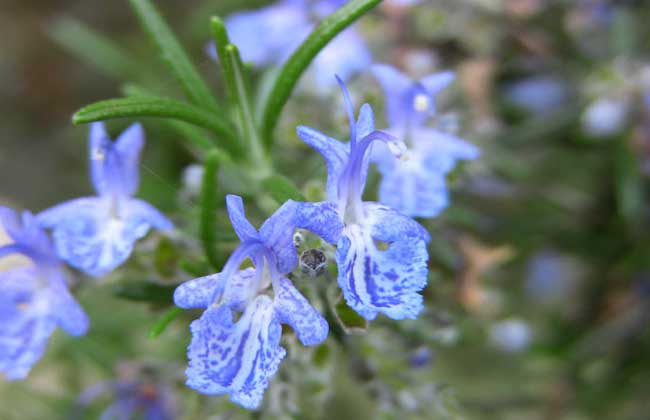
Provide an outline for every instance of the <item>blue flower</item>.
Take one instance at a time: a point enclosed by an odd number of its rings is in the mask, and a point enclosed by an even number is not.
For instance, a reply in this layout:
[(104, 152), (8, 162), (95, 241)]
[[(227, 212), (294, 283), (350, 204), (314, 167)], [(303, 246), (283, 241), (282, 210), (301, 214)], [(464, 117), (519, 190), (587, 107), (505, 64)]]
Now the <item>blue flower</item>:
[(12, 242), (0, 248), (0, 258), (18, 254), (28, 258), (23, 262), (10, 264), (10, 269), (0, 272), (0, 371), (9, 380), (23, 379), (27, 376), (31, 368), (43, 355), (50, 335), (59, 326), (71, 335), (78, 336), (84, 334), (88, 328), (88, 320), (82, 309), (69, 292), (61, 265), (48, 238), (38, 225), (30, 212), (24, 212), (21, 218), (9, 208), (0, 207), (0, 226), (6, 233)]
[(175, 418), (175, 406), (170, 388), (146, 378), (102, 382), (86, 389), (79, 398), (79, 409), (84, 408), (90, 404), (98, 397), (108, 392), (112, 394), (111, 404), (101, 413), (99, 419), (127, 419), (136, 418), (146, 420), (171, 420)]
[(419, 217), (435, 217), (447, 206), (449, 201), (445, 178), (459, 160), (471, 160), (478, 157), (479, 152), (476, 147), (457, 137), (443, 131), (425, 126), (426, 121), (436, 114), (435, 100), (440, 91), (454, 80), (453, 72), (445, 72), (429, 75), (418, 81), (413, 81), (393, 67), (386, 65), (374, 65), (372, 71), (384, 90), (386, 105), (386, 117), (390, 127), (387, 131), (392, 134), (404, 139), (409, 149), (398, 162), (384, 146), (378, 145), (373, 148), (373, 160), (377, 163), (382, 176), (379, 192), (380, 201), (410, 216)]
[[(262, 226), (258, 232), (246, 219), (241, 198), (229, 194), (227, 204), (231, 222), (241, 242), (240, 246), (235, 250), (220, 273), (188, 281), (177, 288), (174, 295), (175, 304), (183, 308), (206, 308), (202, 316), (191, 324), (192, 340), (188, 348), (189, 367), (186, 371), (188, 386), (205, 394), (229, 394), (231, 400), (249, 409), (256, 409), (261, 402), (270, 377), (274, 374), (285, 354), (285, 349), (280, 346), (281, 323), (291, 326), (303, 345), (312, 346), (325, 341), (329, 325), (285, 276), (297, 265), (297, 257), (292, 238), (295, 227), (310, 228), (328, 237), (328, 231), (318, 226), (318, 218), (310, 218), (315, 214), (336, 213), (329, 204), (298, 203), (289, 201), (279, 208)], [(239, 269), (245, 259), (250, 259), (254, 267)], [(232, 312), (242, 313), (236, 322)]]
[[(321, 18), (331, 13), (344, 4), (345, 0), (324, 0), (318, 1), (296, 0), (281, 0), (271, 5), (257, 10), (237, 13), (232, 15), (225, 21), (230, 39), (239, 49), (243, 60), (253, 63), (258, 66), (278, 65), (284, 62), (307, 37), (315, 26), (315, 18)], [(329, 88), (332, 84), (331, 74), (337, 73), (345, 79), (366, 68), (371, 62), (371, 55), (363, 40), (354, 29), (348, 29), (337, 36), (315, 57), (313, 64), (313, 81), (316, 88), (321, 89)]]
[(372, 144), (384, 144), (394, 155), (399, 156), (403, 153), (404, 145), (389, 134), (374, 130), (374, 119), (372, 109), (366, 103), (360, 110), (358, 121), (354, 120), (354, 111), (345, 84), (338, 78), (343, 92), (351, 129), (350, 143), (343, 143), (308, 127), (298, 127), (298, 134), (300, 138), (323, 155), (328, 166), (327, 191), (327, 201), (336, 208), (336, 215), (324, 214), (322, 224), (330, 226), (333, 231), (342, 224), (343, 228), (335, 241), (336, 234), (324, 239), (337, 244), (336, 260), (338, 267), (338, 281), (348, 305), (370, 321), (380, 312), (394, 319), (416, 318), (422, 307), (422, 297), (418, 292), (425, 287), (427, 280), (427, 254), (426, 245), (430, 238), (425, 229), (416, 222), (393, 208), (373, 202), (362, 202), (362, 196), (367, 172), (369, 148)]
[(111, 271), (125, 261), (131, 253), (135, 242), (146, 235), (151, 226), (163, 230), (173, 229), (172, 223), (156, 209), (147, 203), (133, 197), (137, 190), (139, 182), (139, 156), (144, 143), (144, 134), (140, 124), (134, 124), (121, 134), (114, 144), (108, 136), (102, 123), (93, 123), (90, 130), (90, 163), (92, 180), (97, 196), (80, 198), (63, 203), (37, 214), (37, 220), (42, 227), (51, 228), (58, 256), (69, 264), (92, 276), (101, 276)]

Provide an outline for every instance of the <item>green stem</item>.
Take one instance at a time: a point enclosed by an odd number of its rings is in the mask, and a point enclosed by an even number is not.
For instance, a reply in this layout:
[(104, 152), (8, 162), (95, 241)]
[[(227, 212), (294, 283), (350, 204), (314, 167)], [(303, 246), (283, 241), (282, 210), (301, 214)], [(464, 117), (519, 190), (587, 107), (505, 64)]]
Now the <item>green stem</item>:
[(317, 54), (338, 34), (383, 0), (350, 0), (342, 7), (321, 22), (295, 52), (291, 56), (283, 66), (276, 79), (273, 87), (265, 104), (261, 122), (262, 131), (267, 149), (271, 146), (273, 131), (279, 120), (280, 115), (300, 77)]
[(216, 243), (216, 217), (215, 212), (218, 206), (217, 179), (217, 173), (219, 166), (221, 156), (218, 150), (214, 149), (207, 154), (204, 164), (204, 170), (202, 183), (201, 196), (200, 236), (206, 257), (213, 269), (219, 270), (221, 263), (217, 250)]

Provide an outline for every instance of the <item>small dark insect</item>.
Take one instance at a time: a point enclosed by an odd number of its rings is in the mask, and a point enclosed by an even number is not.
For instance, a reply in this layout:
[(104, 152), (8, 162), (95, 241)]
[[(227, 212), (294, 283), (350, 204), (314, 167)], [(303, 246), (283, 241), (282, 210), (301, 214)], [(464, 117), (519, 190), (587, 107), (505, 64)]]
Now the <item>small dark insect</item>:
[(323, 273), (327, 265), (327, 258), (325, 254), (322, 250), (316, 249), (308, 249), (303, 252), (300, 256), (300, 266), (303, 272), (307, 273), (311, 277), (315, 277)]

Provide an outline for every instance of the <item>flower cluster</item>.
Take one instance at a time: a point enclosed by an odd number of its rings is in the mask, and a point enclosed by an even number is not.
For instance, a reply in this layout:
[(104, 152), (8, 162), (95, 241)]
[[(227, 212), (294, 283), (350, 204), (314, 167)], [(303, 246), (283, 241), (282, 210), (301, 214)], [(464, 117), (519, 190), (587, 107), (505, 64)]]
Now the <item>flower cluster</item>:
[[(394, 319), (416, 318), (423, 308), (423, 299), (419, 292), (426, 286), (429, 234), (421, 225), (407, 215), (388, 205), (362, 200), (372, 148), (380, 144), (396, 163), (408, 153), (405, 144), (387, 132), (374, 129), (374, 113), (368, 103), (362, 106), (356, 119), (348, 89), (339, 77), (350, 127), (350, 140), (342, 142), (309, 127), (299, 126), (296, 132), (302, 140), (323, 155), (327, 164), (326, 201), (317, 203), (287, 201), (257, 230), (245, 219), (242, 198), (230, 195), (226, 199), (231, 223), (241, 242), (220, 273), (188, 281), (177, 288), (174, 299), (181, 308), (206, 308), (202, 316), (191, 324), (192, 339), (188, 349), (187, 385), (205, 394), (229, 394), (232, 401), (250, 409), (258, 408), (270, 377), (275, 373), (286, 352), (280, 344), (283, 323), (291, 327), (303, 345), (312, 346), (324, 342), (328, 333), (328, 323), (294, 286), (287, 276), (298, 264), (292, 237), (296, 228), (309, 230), (337, 247), (338, 284), (348, 305), (367, 320), (372, 320), (380, 313)], [(441, 149), (439, 159), (457, 159), (461, 156), (445, 157), (448, 149)], [(391, 104), (392, 109), (410, 119), (403, 110)], [(254, 267), (241, 268), (247, 258)], [(234, 312), (240, 314), (235, 322)]]
[[(58, 205), (35, 216), (25, 211), (20, 218), (12, 209), (0, 206), (0, 228), (6, 232), (11, 242), (0, 248), (0, 258), (16, 254), (27, 257), (27, 264), (10, 263), (9, 270), (0, 273), (0, 371), (10, 380), (24, 378), (43, 353), (50, 335), (58, 325), (73, 336), (82, 335), (88, 330), (88, 318), (69, 292), (62, 261), (92, 276), (104, 275), (125, 261), (131, 253), (135, 241), (145, 235), (151, 226), (161, 229), (171, 229), (171, 222), (146, 202), (133, 198), (138, 186), (139, 155), (144, 143), (143, 129), (137, 124), (129, 127), (114, 144), (106, 134), (103, 124), (97, 123), (90, 127), (90, 164), (92, 181), (98, 196), (81, 198)], [(54, 245), (45, 232), (45, 228), (52, 229)]]

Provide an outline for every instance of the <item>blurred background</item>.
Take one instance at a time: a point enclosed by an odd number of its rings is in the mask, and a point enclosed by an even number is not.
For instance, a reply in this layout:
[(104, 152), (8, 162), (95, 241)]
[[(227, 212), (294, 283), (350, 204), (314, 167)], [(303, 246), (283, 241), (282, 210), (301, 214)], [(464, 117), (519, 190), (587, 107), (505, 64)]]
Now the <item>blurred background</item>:
[[(170, 304), (169, 287), (192, 276), (179, 265), (190, 254), (200, 264), (198, 245), (151, 235), (120, 272), (92, 285), (87, 279), (75, 291), (93, 321), (89, 335), (75, 340), (57, 330), (46, 354), (27, 380), (15, 383), (0, 382), (0, 420), (96, 418), (115, 401), (136, 398), (143, 407), (167, 406), (177, 419), (325, 419), (604, 419), (643, 420), (650, 411), (650, 154), (650, 3), (643, 0), (425, 0), (411, 6), (388, 0), (354, 25), (371, 48), (375, 61), (391, 63), (414, 77), (447, 68), (457, 72), (457, 81), (440, 99), (441, 121), (483, 150), (480, 158), (451, 174), (452, 205), (440, 217), (422, 222), (432, 232), (430, 284), (425, 291), (427, 310), (417, 321), (378, 320), (311, 350), (286, 342), (290, 354), (268, 390), (263, 411), (249, 414), (221, 397), (200, 396), (182, 386), (189, 323), (198, 313), (184, 313), (157, 339), (146, 334)], [(69, 117), (83, 105), (121, 95), (129, 81), (172, 96), (179, 93), (126, 1), (3, 0), (0, 12), (0, 204), (39, 211), (64, 200), (92, 193), (86, 169), (86, 128), (73, 126)], [(197, 168), (190, 165), (201, 160), (163, 121), (144, 120), (148, 141), (142, 162), (140, 195), (171, 216), (189, 236), (196, 235)], [(274, 158), (278, 167), (308, 195), (324, 178), (323, 160), (298, 141), (293, 128), (302, 123), (344, 137), (347, 130), (338, 92), (316, 92), (303, 82), (284, 112)], [(208, 82), (221, 93), (218, 66), (206, 55), (209, 17), (271, 4), (262, 0), (167, 0), (155, 2)], [(367, 72), (350, 80), (356, 102), (369, 101), (381, 116), (381, 89)], [(110, 122), (110, 132), (117, 133), (131, 121)], [(378, 176), (372, 173), (367, 198), (373, 198)], [(218, 223), (230, 234), (228, 221), (221, 211)], [(140, 298), (133, 285), (147, 289), (146, 298)], [(242, 187), (222, 181), (228, 192)]]

